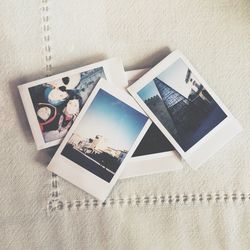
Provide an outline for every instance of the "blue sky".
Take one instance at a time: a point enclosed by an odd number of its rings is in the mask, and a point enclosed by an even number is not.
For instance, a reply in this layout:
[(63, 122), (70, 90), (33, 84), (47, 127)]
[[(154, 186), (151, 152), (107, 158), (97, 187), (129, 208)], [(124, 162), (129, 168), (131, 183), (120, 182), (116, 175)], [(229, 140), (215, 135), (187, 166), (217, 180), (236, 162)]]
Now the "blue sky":
[(98, 135), (104, 136), (108, 146), (117, 149), (125, 150), (129, 150), (134, 143), (135, 140), (141, 131), (147, 121), (148, 118), (141, 113), (122, 102), (120, 100), (101, 89), (100, 89), (97, 94), (87, 111), (83, 117), (74, 133), (79, 135), (83, 138), (92, 138)]
[(157, 88), (156, 87), (154, 82), (152, 81), (149, 83), (143, 88), (138, 92), (138, 94), (143, 100), (144, 101), (156, 95), (158, 95), (160, 98), (160, 95)]

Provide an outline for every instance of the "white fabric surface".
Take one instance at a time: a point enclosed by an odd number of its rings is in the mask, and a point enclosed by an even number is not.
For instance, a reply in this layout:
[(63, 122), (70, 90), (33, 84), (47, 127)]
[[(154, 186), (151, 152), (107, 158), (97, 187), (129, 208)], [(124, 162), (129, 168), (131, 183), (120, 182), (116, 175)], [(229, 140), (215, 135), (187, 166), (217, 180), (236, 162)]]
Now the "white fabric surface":
[[(0, 4), (1, 16), (0, 60), (1, 70), (0, 112), (1, 116), (0, 179), (0, 249), (250, 249), (250, 185), (249, 150), (250, 107), (249, 103), (250, 55), (250, 2), (246, 0), (213, 0), (209, 1), (197, 0), (184, 1), (178, 0), (91, 0), (58, 1), (48, 0), (2, 0)], [(183, 52), (243, 125), (244, 132), (225, 147), (197, 171), (187, 167), (180, 171), (119, 181), (107, 202), (103, 205), (79, 189), (56, 176), (52, 176), (45, 168), (54, 150), (37, 152), (30, 131), (16, 86), (23, 83), (112, 56), (121, 56), (127, 69), (141, 68), (153, 65), (177, 47)]]

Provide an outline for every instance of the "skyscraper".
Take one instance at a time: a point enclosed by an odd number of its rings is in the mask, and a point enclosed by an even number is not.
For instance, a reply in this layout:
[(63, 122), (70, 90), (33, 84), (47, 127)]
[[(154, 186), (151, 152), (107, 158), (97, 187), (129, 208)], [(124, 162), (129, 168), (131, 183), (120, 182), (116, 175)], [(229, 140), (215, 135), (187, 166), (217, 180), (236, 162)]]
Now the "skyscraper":
[(157, 78), (156, 79), (155, 77), (154, 82), (165, 105), (168, 111), (171, 116), (179, 135), (182, 135), (186, 133), (193, 125), (192, 119), (190, 111), (190, 101), (168, 85)]

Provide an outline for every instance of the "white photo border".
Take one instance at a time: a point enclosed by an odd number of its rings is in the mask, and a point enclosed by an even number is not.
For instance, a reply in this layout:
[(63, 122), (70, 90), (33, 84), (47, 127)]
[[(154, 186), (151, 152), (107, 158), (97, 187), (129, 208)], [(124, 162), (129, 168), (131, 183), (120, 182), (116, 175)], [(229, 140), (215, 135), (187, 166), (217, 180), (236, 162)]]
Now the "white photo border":
[(100, 79), (93, 91), (87, 100), (84, 106), (80, 112), (77, 118), (64, 139), (48, 166), (48, 169), (82, 189), (101, 200), (101, 201), (105, 201), (108, 195), (118, 179), (123, 170), (126, 165), (126, 161), (129, 160), (135, 150), (148, 129), (152, 123), (150, 119), (147, 120), (143, 128), (139, 134), (133, 145), (130, 149), (126, 157), (123, 161), (110, 182), (107, 182), (94, 174), (68, 159), (64, 156), (61, 153), (68, 141), (71, 137), (81, 120), (84, 116), (95, 97), (100, 89), (102, 89), (120, 100), (130, 106), (134, 109), (145, 115), (139, 107), (133, 105), (133, 102), (127, 99), (127, 93), (124, 93), (114, 86), (113, 86), (103, 79)]
[(34, 81), (24, 84), (18, 86), (18, 87), (24, 107), (28, 120), (32, 133), (37, 149), (38, 150), (51, 147), (60, 144), (63, 139), (59, 139), (48, 142), (45, 142), (39, 124), (33, 103), (30, 95), (29, 88), (36, 86), (56, 80), (61, 78), (70, 76), (75, 74), (102, 67), (107, 80), (111, 82), (121, 81), (122, 82), (126, 81), (126, 77), (122, 63), (121, 58), (110, 58), (112, 59), (105, 60), (95, 63), (78, 68), (58, 74), (38, 80)]
[[(150, 70), (137, 81), (132, 85), (128, 89), (128, 90), (134, 98), (157, 126), (162, 132), (169, 140), (175, 148), (185, 160), (192, 168), (197, 168), (218, 150), (242, 130), (241, 126), (238, 122), (206, 82), (192, 65), (189, 61), (179, 50), (175, 50), (158, 64)], [(164, 71), (178, 59), (182, 59), (184, 63), (188, 66), (197, 79), (205, 88), (227, 116), (222, 122), (221, 122), (213, 129), (190, 148), (185, 152), (173, 137), (168, 131), (162, 124), (154, 114), (146, 105), (137, 93), (150, 82)]]

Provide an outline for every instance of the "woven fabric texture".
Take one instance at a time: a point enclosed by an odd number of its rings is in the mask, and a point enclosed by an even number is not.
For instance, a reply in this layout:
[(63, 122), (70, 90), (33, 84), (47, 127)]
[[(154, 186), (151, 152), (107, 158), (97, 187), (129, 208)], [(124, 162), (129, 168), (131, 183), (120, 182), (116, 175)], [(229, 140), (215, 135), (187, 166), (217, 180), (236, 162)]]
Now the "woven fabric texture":
[[(249, 89), (250, 69), (250, 2), (246, 0), (213, 0), (209, 1), (195, 0), (186, 1), (176, 0), (157, 0), (153, 1), (141, 0), (76, 0), (72, 1), (34, 0), (26, 1), (2, 0), (0, 4), (1, 16), (0, 60), (1, 64), (0, 112), (1, 116), (0, 151), (1, 166), (0, 171), (0, 249), (214, 249), (250, 249), (250, 173), (249, 162), (250, 116)], [(127, 69), (151, 67), (177, 47), (184, 53), (241, 123), (244, 131), (196, 171), (187, 166), (183, 170), (179, 171), (119, 181), (105, 203), (101, 203), (81, 190), (47, 171), (46, 167), (56, 148), (37, 152), (18, 92), (17, 85), (113, 56), (121, 56)]]

